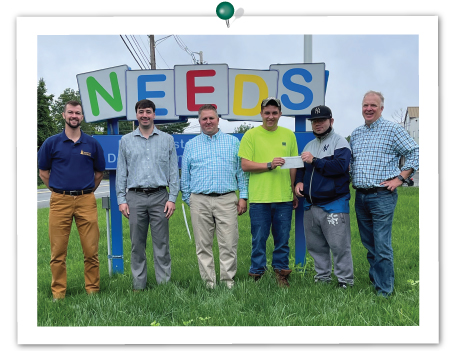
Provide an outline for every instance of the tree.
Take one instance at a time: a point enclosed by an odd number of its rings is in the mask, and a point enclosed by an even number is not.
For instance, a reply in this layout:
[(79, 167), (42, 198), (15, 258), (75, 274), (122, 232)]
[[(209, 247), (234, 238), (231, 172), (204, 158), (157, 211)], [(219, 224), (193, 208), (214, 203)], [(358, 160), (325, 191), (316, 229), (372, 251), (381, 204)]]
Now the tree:
[(180, 122), (180, 123), (160, 124), (156, 125), (158, 129), (169, 134), (182, 134), (187, 127), (189, 126), (189, 122)]
[[(59, 132), (63, 130), (65, 126), (65, 122), (62, 116), (64, 109), (65, 104), (69, 101), (73, 100), (81, 103), (80, 93), (70, 88), (66, 88), (62, 94), (56, 99), (52, 105), (51, 114)], [(88, 123), (83, 119), (81, 124), (81, 128), (85, 133), (90, 135), (95, 134), (107, 134), (107, 124), (105, 121)]]
[(351, 136), (350, 135), (345, 138), (349, 144), (350, 142)]
[(255, 127), (250, 124), (247, 124), (245, 121), (244, 123), (234, 129), (234, 133), (241, 134), (245, 134), (245, 132)]
[(394, 111), (394, 112), (391, 116), (391, 117), (394, 121), (395, 122), (399, 124), (405, 128), (405, 120), (406, 114), (403, 108), (399, 108), (401, 109)]
[(50, 110), (54, 95), (51, 94), (46, 96), (47, 90), (44, 79), (40, 78), (38, 83), (37, 90), (37, 118), (38, 128), (37, 132), (38, 136), (37, 145), (37, 149), (41, 148), (40, 147), (47, 138), (57, 133), (57, 129), (51, 116), (51, 112)]

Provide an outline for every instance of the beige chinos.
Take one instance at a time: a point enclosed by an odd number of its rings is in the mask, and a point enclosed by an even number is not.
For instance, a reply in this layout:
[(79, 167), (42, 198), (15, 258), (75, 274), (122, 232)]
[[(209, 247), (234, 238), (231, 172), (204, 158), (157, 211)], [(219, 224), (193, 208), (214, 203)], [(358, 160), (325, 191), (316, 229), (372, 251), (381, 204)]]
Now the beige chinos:
[(216, 233), (219, 250), (220, 272), (220, 281), (226, 283), (228, 287), (234, 286), (234, 279), (237, 269), (237, 247), (239, 234), (238, 233), (237, 208), (238, 201), (235, 191), (227, 194), (215, 197), (202, 194), (190, 194), (190, 206), (191, 218), (196, 246), (196, 250), (201, 278), (211, 287), (216, 286), (216, 277), (212, 245), (213, 247), (214, 230)]

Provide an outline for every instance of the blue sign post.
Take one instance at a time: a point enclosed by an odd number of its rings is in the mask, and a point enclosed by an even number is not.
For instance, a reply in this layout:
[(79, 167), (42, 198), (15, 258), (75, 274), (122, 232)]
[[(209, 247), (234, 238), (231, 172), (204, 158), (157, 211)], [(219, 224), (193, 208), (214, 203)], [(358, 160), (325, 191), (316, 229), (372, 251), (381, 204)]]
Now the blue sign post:
[[(304, 230), (303, 219), (304, 213), (303, 206), (304, 198), (298, 198), (298, 206), (295, 212), (295, 264), (301, 263), (302, 266), (304, 266), (306, 262), (306, 244)], [(311, 132), (306, 132), (306, 116), (295, 116), (295, 121), (296, 129), (295, 136), (296, 134), (299, 156), (307, 143), (315, 138), (314, 134)]]
[(119, 118), (107, 120), (108, 135), (98, 135), (94, 136), (100, 143), (104, 151), (106, 165), (106, 169), (109, 170), (110, 182), (110, 193), (111, 215), (111, 255), (108, 259), (112, 258), (112, 273), (124, 273), (123, 250), (122, 213), (120, 213), (117, 201), (116, 190), (116, 172), (118, 149), (120, 139), (118, 123)]

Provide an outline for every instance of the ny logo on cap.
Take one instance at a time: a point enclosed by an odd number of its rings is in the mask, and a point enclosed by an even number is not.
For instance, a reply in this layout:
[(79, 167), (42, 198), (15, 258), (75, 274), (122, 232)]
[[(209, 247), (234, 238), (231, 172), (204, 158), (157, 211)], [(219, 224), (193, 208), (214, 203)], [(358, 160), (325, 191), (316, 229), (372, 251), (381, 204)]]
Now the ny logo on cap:
[(315, 108), (315, 113), (318, 114), (320, 113), (320, 108), (318, 107)]

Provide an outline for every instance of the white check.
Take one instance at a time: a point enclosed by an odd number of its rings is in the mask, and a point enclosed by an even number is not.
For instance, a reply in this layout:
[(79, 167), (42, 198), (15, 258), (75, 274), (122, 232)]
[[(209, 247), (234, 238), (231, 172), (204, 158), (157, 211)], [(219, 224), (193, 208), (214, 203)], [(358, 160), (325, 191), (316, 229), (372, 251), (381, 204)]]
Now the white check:
[(285, 161), (285, 162), (281, 167), (280, 165), (280, 169), (287, 169), (296, 168), (300, 168), (304, 167), (304, 164), (301, 158), (301, 156), (295, 156), (291, 157), (282, 157)]

